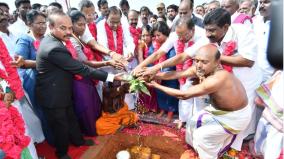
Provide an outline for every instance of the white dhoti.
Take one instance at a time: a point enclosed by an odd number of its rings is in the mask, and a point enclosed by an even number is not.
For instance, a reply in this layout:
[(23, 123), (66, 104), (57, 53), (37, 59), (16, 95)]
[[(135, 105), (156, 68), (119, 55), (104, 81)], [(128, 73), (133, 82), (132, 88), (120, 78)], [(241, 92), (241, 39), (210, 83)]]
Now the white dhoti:
[(45, 138), (42, 130), (41, 123), (39, 119), (35, 114), (31, 108), (31, 107), (26, 97), (24, 96), (21, 100), (17, 100), (12, 103), (13, 106), (15, 106), (22, 116), (25, 123), (26, 130), (25, 128), (25, 134), (29, 136), (31, 139), (30, 143), (29, 143), (28, 147), (27, 147), (33, 159), (37, 159), (38, 158), (36, 149), (34, 143), (39, 143), (43, 142)]
[(258, 124), (258, 125), (254, 140), (255, 144), (255, 152), (259, 155), (261, 155), (261, 153), (264, 157), (264, 159), (278, 159), (280, 155), (280, 153), (283, 148), (284, 134), (278, 130), (273, 127), (266, 119), (262, 118), (261, 118)]
[(224, 111), (218, 110), (211, 106), (208, 106), (203, 110), (196, 114), (191, 118), (187, 121), (186, 132), (186, 142), (192, 146), (198, 153), (201, 159), (213, 159), (217, 158), (223, 154), (223, 153), (229, 149), (234, 142), (243, 142), (236, 140), (238, 134), (246, 129), (251, 119), (252, 112), (251, 107), (247, 106), (241, 110), (235, 111)]
[[(257, 117), (257, 113), (256, 106), (254, 102), (254, 101), (256, 97), (256, 93), (255, 91), (259, 86), (262, 80), (262, 75), (257, 65), (255, 64), (252, 68), (246, 67), (233, 67), (233, 72), (236, 77), (240, 80), (246, 91), (246, 92), (248, 99), (248, 104), (247, 106), (251, 107), (252, 111), (252, 114), (250, 122), (246, 130), (239, 133), (236, 139), (236, 140), (241, 141), (247, 137), (248, 135), (253, 134), (255, 133), (257, 124), (259, 117)], [(241, 150), (242, 142), (234, 142), (231, 147), (239, 151)]]
[(32, 109), (26, 97), (24, 96), (21, 100), (17, 100), (12, 103), (12, 105), (14, 105), (22, 115), (23, 117), (23, 119), (26, 125), (27, 131), (27, 135), (31, 137), (33, 141), (33, 142), (40, 143), (44, 141), (45, 139), (42, 129), (40, 120), (39, 119), (35, 114)]
[[(205, 97), (196, 97), (185, 100), (179, 100), (179, 120), (182, 120), (180, 121), (185, 122), (194, 115), (205, 108), (205, 107), (209, 105), (209, 104), (205, 102), (208, 96), (203, 96)], [(180, 90), (183, 91), (187, 90), (188, 88), (192, 86), (192, 81), (191, 81), (188, 79), (187, 79), (185, 84), (180, 86)]]

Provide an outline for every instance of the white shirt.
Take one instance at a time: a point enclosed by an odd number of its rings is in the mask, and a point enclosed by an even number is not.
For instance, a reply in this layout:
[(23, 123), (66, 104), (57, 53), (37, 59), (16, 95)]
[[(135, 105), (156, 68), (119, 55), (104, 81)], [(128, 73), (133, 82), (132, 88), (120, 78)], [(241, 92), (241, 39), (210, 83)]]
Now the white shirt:
[[(81, 40), (85, 43), (87, 44), (88, 42), (94, 39), (95, 39), (92, 35), (89, 29), (88, 25), (86, 25), (86, 28), (82, 36), (81, 35)], [(124, 31), (126, 28), (128, 31), (129, 25), (127, 19), (124, 15), (123, 15), (121, 19), (121, 23)], [(104, 21), (106, 20), (101, 20)], [(98, 23), (99, 24), (101, 21)], [(97, 36), (98, 38), (98, 35)]]
[(258, 67), (257, 60), (257, 45), (256, 40), (257, 42), (255, 35), (252, 30), (247, 28), (245, 25), (239, 24), (234, 24), (229, 27), (229, 28), (219, 47), (220, 52), (222, 53), (226, 46), (226, 43), (230, 41), (236, 41), (237, 43), (237, 48), (236, 48), (238, 52), (234, 55), (240, 55), (244, 58), (255, 62), (253, 66), (251, 67), (233, 67), (233, 72), (236, 77), (241, 81), (245, 88), (248, 96), (249, 100), (255, 100), (250, 98), (255, 95), (253, 95), (256, 88), (260, 85), (262, 78), (262, 76)]
[(15, 50), (16, 41), (18, 38), (11, 32), (10, 31), (9, 35), (0, 31), (0, 36), (2, 39), (8, 51), (10, 56), (11, 56), (13, 59), (14, 55), (16, 55)]
[[(177, 36), (176, 32), (172, 32), (171, 34), (170, 32), (169, 39), (168, 37), (164, 44), (160, 47), (159, 51), (167, 52), (173, 47), (174, 47), (176, 52), (177, 52), (178, 44), (177, 45), (178, 40), (178, 36)], [(185, 43), (185, 53), (187, 49), (188, 47), (188, 49), (192, 47), (199, 41), (203, 39), (207, 39), (205, 35), (205, 31), (204, 29), (199, 27), (195, 25), (195, 32), (191, 40), (189, 41), (194, 41), (194, 44), (190, 47), (189, 48), (188, 43)], [(192, 57), (191, 53), (190, 56)], [(195, 54), (195, 51), (194, 52)]]
[(94, 39), (95, 39), (92, 35), (87, 24), (86, 23), (86, 28), (82, 36), (81, 35), (81, 40), (85, 43), (87, 44), (89, 42)]
[(260, 68), (261, 68), (263, 76), (263, 81), (265, 81), (269, 79), (275, 71), (275, 70), (270, 64), (267, 59), (267, 51), (269, 34), (270, 24), (270, 20), (265, 22), (262, 16), (256, 16), (254, 23), (254, 31), (258, 40), (257, 39), (258, 47), (258, 53), (257, 60)]
[(27, 33), (29, 30), (29, 28), (22, 19), (18, 18), (16, 22), (9, 26), (9, 28), (10, 32), (11, 32), (18, 37), (22, 34), (27, 34)]
[[(123, 33), (123, 56), (127, 57), (129, 53), (134, 53), (135, 47), (135, 43), (134, 45), (133, 39), (129, 31), (129, 29), (125, 29), (122, 25)], [(97, 24), (97, 39), (98, 43), (107, 48), (109, 48), (108, 45), (106, 32), (105, 27), (105, 21), (107, 20), (103, 20)], [(113, 32), (114, 41), (115, 47), (117, 46), (117, 42), (116, 39), (117, 35), (116, 32)], [(107, 59), (111, 58), (109, 56), (105, 56), (106, 60)]]
[(171, 28), (173, 24), (173, 21), (172, 21), (168, 19), (167, 20), (167, 24), (169, 28)]

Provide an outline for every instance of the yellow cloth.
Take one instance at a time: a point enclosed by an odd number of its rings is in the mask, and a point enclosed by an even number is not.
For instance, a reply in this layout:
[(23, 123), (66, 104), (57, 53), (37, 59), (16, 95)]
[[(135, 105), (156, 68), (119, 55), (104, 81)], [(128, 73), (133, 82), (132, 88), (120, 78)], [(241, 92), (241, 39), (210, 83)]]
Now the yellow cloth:
[(124, 103), (124, 106), (117, 112), (112, 114), (105, 112), (103, 112), (101, 117), (96, 121), (96, 126), (97, 134), (100, 135), (104, 135), (113, 134), (122, 126), (128, 126), (133, 124), (137, 122), (138, 121), (138, 117), (136, 113), (133, 112), (128, 110), (128, 107), (126, 103)]

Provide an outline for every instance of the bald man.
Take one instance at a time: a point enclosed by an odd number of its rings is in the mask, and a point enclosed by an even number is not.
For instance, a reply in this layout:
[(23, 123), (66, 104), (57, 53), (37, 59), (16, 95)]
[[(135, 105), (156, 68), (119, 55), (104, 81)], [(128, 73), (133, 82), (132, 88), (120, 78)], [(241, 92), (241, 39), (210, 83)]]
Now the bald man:
[(156, 75), (155, 79), (169, 80), (184, 77), (189, 77), (196, 78), (199, 83), (190, 87), (186, 91), (182, 91), (175, 89), (166, 87), (152, 81), (149, 85), (154, 87), (168, 94), (181, 99), (186, 99), (200, 96), (209, 95), (210, 99), (209, 101), (210, 105), (187, 121), (186, 134), (186, 142), (192, 146), (198, 153), (201, 159), (216, 158), (220, 157), (231, 145), (235, 139), (238, 133), (246, 129), (247, 126), (250, 121), (252, 112), (251, 107), (247, 106), (248, 100), (245, 90), (240, 81), (232, 74), (222, 69), (220, 65), (220, 53), (215, 45), (209, 44), (200, 48), (194, 58), (194, 66), (181, 72), (174, 72), (160, 73)]

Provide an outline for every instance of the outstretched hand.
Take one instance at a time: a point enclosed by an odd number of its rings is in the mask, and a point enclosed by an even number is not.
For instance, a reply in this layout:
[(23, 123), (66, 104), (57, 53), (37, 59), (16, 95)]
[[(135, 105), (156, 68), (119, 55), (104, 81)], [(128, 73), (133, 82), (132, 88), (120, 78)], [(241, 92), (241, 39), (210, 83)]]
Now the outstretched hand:
[(126, 82), (128, 81), (125, 77), (125, 72), (123, 72), (115, 74), (114, 80)]
[(133, 69), (132, 74), (133, 76), (137, 77), (141, 77), (143, 74), (145, 70), (146, 69), (139, 67), (137, 67)]
[(154, 87), (154, 88), (159, 84), (157, 82), (153, 80), (153, 81), (148, 82), (144, 83), (149, 87)]
[(143, 76), (149, 76), (152, 80), (158, 72), (155, 68), (156, 67), (149, 67), (145, 68), (145, 69), (143, 73)]
[(113, 59), (111, 60), (110, 61), (109, 59), (108, 64), (116, 69), (121, 70), (122, 70), (126, 67), (124, 65), (121, 61)]
[(127, 61), (129, 62), (133, 60), (134, 58), (134, 54), (133, 53), (129, 53), (127, 57), (126, 58)]
[(15, 55), (14, 58), (14, 60), (9, 63), (14, 67), (18, 67), (17, 68), (24, 66), (25, 62), (25, 60), (22, 56), (18, 55)]
[(124, 66), (128, 65), (128, 61), (121, 55), (115, 52), (112, 52), (111, 57), (114, 61), (115, 60), (122, 62), (120, 63), (123, 63)]
[(12, 93), (5, 93), (4, 95), (4, 99), (3, 100), (6, 106), (6, 107), (10, 107), (12, 103), (13, 103), (15, 98), (15, 94), (11, 92)]

